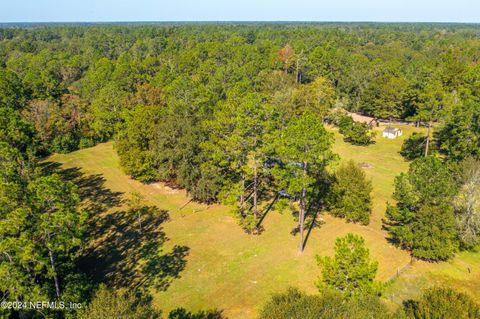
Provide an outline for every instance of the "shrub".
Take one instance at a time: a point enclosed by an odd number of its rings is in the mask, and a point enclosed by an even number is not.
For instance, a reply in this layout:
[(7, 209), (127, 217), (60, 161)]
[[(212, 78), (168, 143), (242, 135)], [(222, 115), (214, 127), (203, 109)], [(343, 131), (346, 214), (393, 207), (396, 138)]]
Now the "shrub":
[(369, 318), (376, 319), (393, 318), (392, 315), (378, 297), (372, 296), (364, 296), (354, 299), (344, 299), (340, 293), (332, 291), (323, 291), (318, 295), (307, 295), (294, 288), (290, 288), (284, 293), (274, 295), (265, 305), (260, 314), (260, 319), (285, 319), (298, 318), (307, 319), (328, 318), (332, 319), (349, 318)]
[(371, 130), (371, 126), (365, 123), (359, 123), (355, 122), (345, 131), (344, 135), (345, 141), (350, 143), (354, 145), (359, 145), (364, 146), (369, 145), (374, 143), (374, 139), (377, 133)]
[(349, 233), (344, 237), (337, 238), (335, 244), (335, 257), (323, 257), (317, 256), (317, 260), (322, 269), (322, 275), (317, 285), (321, 291), (326, 289), (337, 291), (347, 298), (371, 295), (380, 295), (382, 284), (374, 280), (378, 267), (378, 263), (370, 260), (368, 247), (366, 249), (364, 240), (361, 236)]
[(335, 124), (339, 127), (339, 131), (341, 134), (345, 134), (350, 128), (354, 123), (354, 121), (352, 117), (345, 115), (339, 115), (335, 122), (337, 123)]
[(52, 149), (54, 152), (61, 153), (68, 153), (77, 150), (79, 142), (77, 138), (71, 133), (67, 133), (63, 135), (59, 135), (54, 138), (52, 142)]
[(94, 139), (85, 137), (82, 137), (79, 142), (79, 148), (82, 149), (91, 147), (95, 146), (96, 143)]
[(335, 119), (335, 123), (339, 128), (339, 132), (344, 135), (345, 141), (355, 145), (368, 145), (374, 143), (374, 139), (376, 134), (374, 131), (371, 131), (371, 127), (368, 123), (363, 123), (355, 122), (351, 116), (341, 114)]
[(372, 203), (371, 196), (372, 186), (371, 181), (367, 180), (366, 176), (363, 170), (356, 165), (353, 161), (342, 164), (335, 174), (334, 180), (329, 191), (328, 200), (328, 205), (330, 210), (333, 215), (345, 218), (350, 221), (359, 222), (365, 225), (369, 223), (369, 219), (371, 212)]
[(80, 311), (78, 317), (80, 319), (112, 319), (116, 318), (145, 319), (153, 319), (160, 318), (160, 312), (154, 309), (146, 299), (131, 292), (122, 292), (110, 289), (103, 285), (101, 285), (88, 306)]
[(419, 301), (409, 300), (403, 303), (405, 312), (409, 318), (474, 318), (480, 318), (480, 306), (474, 302), (472, 298), (466, 294), (457, 292), (449, 288), (435, 287), (425, 291)]

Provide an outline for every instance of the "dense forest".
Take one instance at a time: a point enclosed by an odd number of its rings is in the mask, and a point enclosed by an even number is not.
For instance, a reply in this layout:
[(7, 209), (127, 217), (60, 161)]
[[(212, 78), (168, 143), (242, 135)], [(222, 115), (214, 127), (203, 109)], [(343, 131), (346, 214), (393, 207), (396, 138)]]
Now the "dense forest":
[[(298, 212), (299, 251), (304, 249), (304, 228), (307, 205), (327, 207), (333, 215), (366, 225), (369, 221), (371, 184), (355, 163), (345, 163), (333, 174), (327, 167), (339, 158), (332, 150), (333, 136), (325, 125), (338, 126), (348, 143), (367, 146), (375, 141), (371, 125), (354, 122), (347, 112), (357, 112), (379, 120), (403, 121), (428, 128), (428, 135), (413, 135), (405, 143), (401, 154), (411, 162), (409, 170), (395, 179), (394, 203), (388, 205), (384, 223), (394, 243), (411, 252), (413, 257), (430, 261), (447, 261), (458, 251), (478, 247), (480, 237), (480, 27), (473, 25), (391, 24), (258, 24), (73, 25), (47, 26), (38, 25), (8, 26), (0, 29), (0, 247), (0, 294), (8, 301), (43, 300), (87, 300), (92, 297), (92, 283), (76, 267), (76, 260), (81, 253), (90, 212), (79, 207), (77, 185), (48, 170), (41, 161), (52, 153), (66, 153), (112, 140), (125, 173), (144, 183), (161, 181), (187, 190), (194, 200), (208, 203), (221, 202), (228, 205), (240, 226), (250, 235), (262, 233), (258, 205), (267, 198), (279, 197), (275, 209), (292, 209)], [(130, 295), (121, 297), (103, 287), (94, 295), (109, 303), (124, 303), (126, 311), (140, 302)], [(276, 296), (266, 309), (286, 298), (312, 304), (311, 298), (297, 291), (289, 291), (285, 296)], [(424, 311), (420, 301), (405, 307), (405, 316), (416, 317), (415, 311)], [(319, 303), (339, 303), (338, 296), (326, 294)], [(76, 318), (76, 311), (61, 313), (53, 311), (49, 316)], [(155, 317), (154, 311), (142, 313), (129, 313), (132, 318)], [(370, 278), (366, 295), (380, 295)], [(92, 303), (91, 314), (79, 313), (80, 318), (92, 318), (96, 305)], [(26, 318), (36, 314), (20, 311), (14, 315)], [(265, 311), (264, 318), (288, 317), (288, 308), (284, 314), (272, 317)], [(352, 309), (370, 302), (355, 300)], [(433, 291), (443, 298), (451, 292)], [(343, 307), (334, 318), (346, 316)]]

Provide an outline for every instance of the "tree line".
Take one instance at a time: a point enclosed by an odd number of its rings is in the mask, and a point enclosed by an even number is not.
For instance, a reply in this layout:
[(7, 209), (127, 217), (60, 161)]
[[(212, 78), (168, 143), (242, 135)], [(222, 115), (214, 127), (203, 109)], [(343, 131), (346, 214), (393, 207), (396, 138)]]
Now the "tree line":
[[(339, 157), (332, 152), (333, 135), (323, 125), (328, 122), (339, 126), (347, 141), (359, 145), (369, 145), (374, 138), (369, 127), (338, 116), (337, 110), (345, 109), (384, 119), (403, 119), (428, 127), (428, 135), (410, 139), (403, 153), (412, 161), (408, 172), (401, 174), (395, 181), (395, 204), (389, 205), (384, 223), (395, 243), (411, 251), (414, 257), (430, 260), (447, 260), (458, 250), (477, 246), (480, 224), (478, 179), (480, 146), (480, 80), (478, 27), (466, 25), (266, 24), (222, 25), (77, 26), (18, 28), (0, 28), (0, 217), (1, 270), (12, 280), (2, 281), (0, 291), (13, 300), (45, 296), (65, 300), (67, 292), (84, 295), (82, 274), (75, 271), (75, 261), (80, 253), (88, 213), (78, 209), (79, 197), (75, 185), (43, 170), (38, 160), (53, 152), (69, 152), (113, 139), (124, 171), (142, 182), (164, 181), (186, 189), (194, 199), (206, 202), (221, 201), (229, 205), (240, 225), (251, 234), (261, 232), (260, 222), (271, 201), (277, 209), (291, 209), (298, 217), (299, 250), (303, 250), (304, 228), (311, 209), (327, 207), (333, 214), (368, 225), (371, 207), (371, 184), (355, 163), (344, 163), (333, 175), (325, 168)], [(77, 281), (75, 291), (66, 286)], [(63, 277), (73, 273), (76, 280)]]

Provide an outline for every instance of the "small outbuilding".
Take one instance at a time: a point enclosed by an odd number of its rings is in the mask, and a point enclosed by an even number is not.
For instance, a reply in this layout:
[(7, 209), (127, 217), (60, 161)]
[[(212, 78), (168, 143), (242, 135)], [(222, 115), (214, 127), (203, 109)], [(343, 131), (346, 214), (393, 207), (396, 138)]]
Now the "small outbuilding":
[(388, 126), (390, 127), (386, 127), (383, 132), (383, 137), (391, 139), (394, 139), (398, 137), (403, 135), (403, 131), (401, 129)]

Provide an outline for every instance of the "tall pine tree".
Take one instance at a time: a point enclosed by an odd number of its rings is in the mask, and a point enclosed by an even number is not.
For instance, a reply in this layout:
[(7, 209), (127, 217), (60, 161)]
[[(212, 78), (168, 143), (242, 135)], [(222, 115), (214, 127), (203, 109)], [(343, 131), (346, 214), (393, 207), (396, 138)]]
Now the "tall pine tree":
[(303, 253), (304, 245), (304, 223), (308, 198), (316, 181), (316, 176), (325, 169), (328, 163), (334, 159), (335, 155), (331, 149), (333, 141), (333, 135), (325, 130), (321, 120), (312, 113), (307, 111), (300, 116), (292, 119), (288, 124), (286, 128), (278, 132), (276, 143), (276, 154), (283, 165), (276, 172), (277, 178), (281, 180), (285, 188), (288, 193), (299, 198), (299, 225), (300, 239), (299, 250)]
[(397, 202), (396, 206), (388, 205), (386, 226), (394, 240), (404, 247), (410, 249), (414, 257), (430, 260), (446, 260), (454, 254), (457, 244), (454, 220), (453, 197), (457, 190), (447, 166), (437, 158), (429, 156), (417, 159), (411, 163), (408, 173), (403, 173), (395, 179), (394, 198)]

